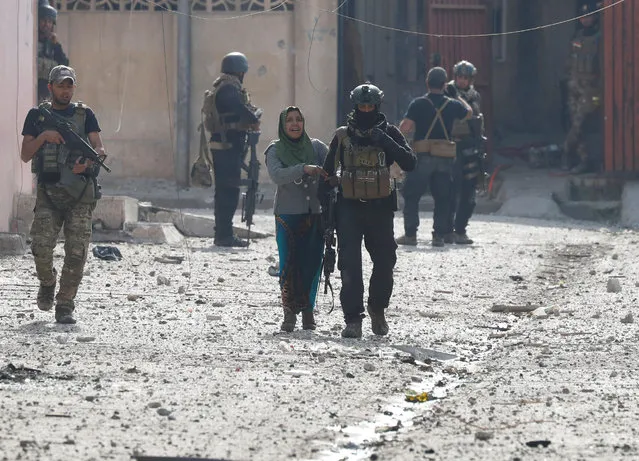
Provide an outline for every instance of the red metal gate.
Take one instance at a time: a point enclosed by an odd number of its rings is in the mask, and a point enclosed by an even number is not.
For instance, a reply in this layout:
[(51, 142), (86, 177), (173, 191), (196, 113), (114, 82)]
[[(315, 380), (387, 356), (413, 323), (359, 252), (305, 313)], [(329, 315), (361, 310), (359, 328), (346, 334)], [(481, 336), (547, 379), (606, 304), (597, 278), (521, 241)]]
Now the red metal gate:
[[(629, 0), (608, 9), (603, 13), (604, 55), (604, 73), (605, 91), (604, 95), (605, 129), (605, 172), (626, 173), (639, 173), (639, 133), (635, 133), (639, 128), (639, 57), (639, 0)], [(605, 0), (605, 6), (610, 6), (618, 0)]]
[[(451, 75), (454, 64), (461, 60), (467, 60), (473, 63), (479, 71), (474, 85), (482, 96), (482, 108), (486, 121), (486, 128), (489, 139), (489, 152), (492, 152), (492, 140), (493, 118), (491, 84), (492, 53), (491, 42), (488, 37), (460, 38), (436, 37), (429, 36), (426, 40), (426, 48), (430, 63), (430, 57), (438, 54), (441, 58), (441, 65)], [(428, 0), (428, 7), (426, 13), (427, 32), (431, 34), (452, 35), (469, 35), (486, 34), (491, 32), (490, 12), (485, 0)]]

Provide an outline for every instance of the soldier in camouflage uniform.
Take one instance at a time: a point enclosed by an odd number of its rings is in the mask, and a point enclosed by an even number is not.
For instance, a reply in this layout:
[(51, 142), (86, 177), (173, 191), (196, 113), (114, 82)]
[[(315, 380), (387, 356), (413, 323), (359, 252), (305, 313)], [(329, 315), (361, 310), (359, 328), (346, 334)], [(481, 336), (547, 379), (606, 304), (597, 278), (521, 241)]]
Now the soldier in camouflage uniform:
[[(96, 181), (98, 168), (89, 161), (84, 162), (81, 153), (71, 147), (67, 148), (60, 133), (46, 124), (39, 107), (29, 111), (24, 124), (21, 158), (24, 163), (32, 161), (32, 170), (37, 176), (37, 191), (34, 220), (31, 229), (31, 247), (40, 284), (37, 300), (38, 308), (46, 312), (53, 307), (57, 273), (53, 265), (53, 252), (61, 229), (63, 229), (65, 242), (65, 257), (61, 273), (59, 290), (55, 298), (55, 318), (58, 323), (71, 324), (76, 322), (73, 316), (75, 307), (74, 300), (83, 275), (92, 228), (92, 213), (100, 194)], [(51, 102), (43, 104), (54, 113), (70, 120), (75, 132), (91, 144), (100, 155), (105, 155), (100, 135), (100, 129), (94, 113), (84, 104), (71, 102), (76, 84), (75, 70), (65, 66), (57, 66), (51, 70), (48, 86), (51, 94)]]
[[(594, 14), (580, 19), (582, 27), (575, 35), (571, 42), (571, 51), (568, 62), (568, 73), (569, 107), (571, 118), (571, 127), (564, 145), (564, 166), (569, 168), (576, 153), (579, 163), (570, 171), (576, 174), (583, 173), (593, 170), (594, 166), (591, 158), (589, 158), (583, 126), (586, 119), (595, 115), (600, 106), (603, 79), (601, 62), (603, 39), (600, 30), (598, 18)], [(581, 7), (581, 13), (586, 14), (597, 10), (602, 5), (592, 2), (588, 2)]]
[[(476, 192), (480, 171), (480, 155), (484, 154), (477, 149), (478, 143), (477, 136), (481, 136), (483, 130), (474, 133), (471, 129), (469, 120), (455, 120), (451, 134), (456, 144), (457, 153), (453, 169), (453, 185), (451, 193), (450, 216), (450, 227), (454, 231), (444, 237), (445, 243), (472, 244), (473, 240), (465, 232), (476, 205)], [(476, 126), (483, 126), (483, 120), (480, 107), (481, 103), (480, 94), (473, 85), (477, 70), (473, 64), (467, 61), (461, 61), (453, 67), (454, 80), (449, 83), (447, 88), (454, 87), (459, 97), (466, 101), (473, 111), (471, 119), (477, 122)]]
[(56, 33), (54, 31), (57, 19), (57, 13), (56, 9), (49, 5), (48, 0), (40, 0), (38, 12), (38, 56), (37, 60), (38, 78), (38, 102), (42, 102), (49, 96), (48, 83), (48, 78), (51, 71), (56, 65), (69, 65), (69, 61), (63, 50), (61, 45), (58, 41)]

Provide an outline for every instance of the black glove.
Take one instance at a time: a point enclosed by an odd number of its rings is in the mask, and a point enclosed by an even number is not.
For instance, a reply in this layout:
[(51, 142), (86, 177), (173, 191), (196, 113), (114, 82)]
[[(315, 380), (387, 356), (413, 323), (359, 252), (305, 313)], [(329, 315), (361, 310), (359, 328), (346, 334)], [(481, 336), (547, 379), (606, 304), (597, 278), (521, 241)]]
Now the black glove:
[(394, 143), (394, 140), (383, 130), (377, 127), (371, 129), (370, 138), (374, 145), (381, 146), (383, 147), (388, 145), (390, 142)]
[(444, 93), (448, 97), (456, 99), (458, 96), (458, 92), (455, 86), (451, 83), (450, 83), (446, 85), (446, 87)]

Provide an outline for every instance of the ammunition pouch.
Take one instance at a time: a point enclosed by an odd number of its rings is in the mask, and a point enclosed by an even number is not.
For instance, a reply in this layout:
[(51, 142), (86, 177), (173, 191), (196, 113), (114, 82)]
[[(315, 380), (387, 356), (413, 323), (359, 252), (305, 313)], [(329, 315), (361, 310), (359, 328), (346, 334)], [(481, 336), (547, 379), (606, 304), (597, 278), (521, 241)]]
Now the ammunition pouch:
[(427, 153), (435, 157), (450, 158), (454, 159), (456, 156), (457, 145), (454, 141), (435, 139), (423, 139), (425, 140), (413, 141), (412, 148), (415, 153)]
[[(386, 164), (386, 155), (379, 147), (354, 145), (347, 133), (347, 128), (341, 127), (337, 133), (340, 144), (337, 152), (343, 152), (341, 178), (342, 196), (347, 199), (371, 200), (389, 197), (393, 190), (390, 169)], [(339, 163), (339, 156), (336, 154), (336, 163)]]

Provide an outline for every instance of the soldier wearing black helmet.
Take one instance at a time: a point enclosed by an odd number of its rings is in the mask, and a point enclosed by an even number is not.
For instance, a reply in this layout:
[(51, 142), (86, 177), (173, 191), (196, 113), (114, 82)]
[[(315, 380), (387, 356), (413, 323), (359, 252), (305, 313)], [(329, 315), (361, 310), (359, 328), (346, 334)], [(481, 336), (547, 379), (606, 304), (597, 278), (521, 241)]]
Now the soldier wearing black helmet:
[(457, 155), (454, 163), (453, 176), (453, 186), (451, 192), (451, 201), (449, 213), (450, 219), (449, 227), (454, 231), (444, 237), (445, 243), (472, 244), (473, 240), (468, 237), (466, 230), (476, 204), (476, 192), (479, 176), (482, 172), (480, 166), (484, 152), (479, 148), (483, 143), (483, 118), (480, 107), (481, 103), (480, 93), (476, 90), (473, 83), (477, 72), (476, 67), (470, 62), (462, 60), (453, 67), (454, 79), (448, 84), (454, 86), (459, 96), (471, 106), (473, 112), (471, 120), (454, 120), (451, 136), (456, 143)]
[(590, 14), (579, 19), (580, 26), (572, 40), (567, 66), (569, 110), (570, 110), (571, 126), (564, 145), (564, 157), (563, 161), (565, 169), (572, 168), (571, 173), (578, 174), (594, 171), (600, 162), (599, 153), (597, 147), (597, 132), (601, 132), (603, 117), (601, 113), (601, 102), (603, 86), (603, 39), (600, 29), (599, 19), (595, 13), (603, 6), (602, 2), (588, 1), (581, 6), (579, 11), (581, 15)]
[(406, 176), (403, 188), (404, 204), (404, 221), (405, 235), (397, 239), (397, 244), (410, 245), (417, 245), (417, 230), (419, 226), (419, 202), (429, 186), (434, 202), (432, 245), (439, 247), (445, 244), (444, 238), (452, 233), (449, 214), (452, 185), (453, 164), (456, 156), (456, 143), (450, 138), (454, 119), (469, 119), (472, 115), (472, 109), (457, 93), (454, 85), (446, 85), (447, 73), (442, 67), (434, 67), (427, 73), (427, 81), (428, 93), (424, 96), (414, 99), (409, 106), (406, 114), (400, 124), (400, 130), (405, 135), (414, 132), (412, 147), (417, 156), (417, 168)]
[(338, 266), (341, 273), (342, 284), (340, 299), (347, 327), (341, 332), (344, 338), (360, 338), (362, 334), (362, 320), (364, 316), (364, 290), (361, 247), (362, 237), (373, 263), (373, 269), (370, 281), (367, 306), (373, 333), (381, 336), (389, 333), (384, 311), (388, 307), (393, 285), (393, 269), (396, 262), (396, 245), (394, 239), (393, 218), (397, 203), (395, 186), (390, 173), (390, 167), (395, 161), (403, 170), (410, 171), (415, 167), (415, 157), (399, 129), (388, 123), (380, 108), (384, 93), (374, 85), (368, 83), (356, 87), (351, 93), (350, 98), (354, 106), (346, 125), (337, 129), (331, 143), (323, 168), (328, 174), (326, 186), (340, 184), (340, 191), (337, 207)]
[(248, 242), (241, 240), (233, 234), (233, 217), (238, 205), (239, 200), (242, 164), (247, 140), (247, 131), (258, 131), (261, 111), (251, 104), (248, 93), (243, 87), (243, 79), (249, 67), (247, 57), (238, 51), (225, 55), (221, 64), (221, 75), (214, 81), (212, 90), (205, 91), (203, 110), (204, 124), (210, 135), (210, 147), (212, 152), (215, 187), (214, 207), (215, 221), (215, 246), (242, 247), (247, 246)]
[(39, 0), (38, 15), (38, 56), (37, 60), (38, 82), (38, 101), (41, 102), (48, 98), (49, 94), (48, 84), (49, 75), (52, 69), (59, 65), (69, 66), (69, 60), (65, 54), (54, 30), (57, 20), (57, 11), (49, 4), (48, 0)]

